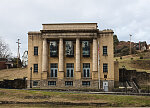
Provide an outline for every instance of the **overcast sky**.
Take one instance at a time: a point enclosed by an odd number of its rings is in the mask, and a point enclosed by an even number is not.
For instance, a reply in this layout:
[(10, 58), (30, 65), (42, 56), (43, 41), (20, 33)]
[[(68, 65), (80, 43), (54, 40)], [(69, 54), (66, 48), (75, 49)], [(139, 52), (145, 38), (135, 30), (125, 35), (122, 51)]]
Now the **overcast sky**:
[(28, 31), (38, 31), (42, 29), (42, 23), (66, 23), (87, 22), (91, 22), (98, 23), (98, 27), (100, 30), (107, 29), (112, 29), (119, 39), (120, 40), (129, 41), (129, 34), (132, 34), (132, 41), (136, 42), (143, 41), (147, 41), (148, 44), (150, 44), (150, 0), (0, 0), (0, 36), (3, 41), (8, 44), (13, 54), (13, 56), (17, 56), (17, 46), (16, 42), (19, 37), (21, 44), (20, 51), (22, 56), (23, 52), (28, 49), (28, 40), (27, 35)]

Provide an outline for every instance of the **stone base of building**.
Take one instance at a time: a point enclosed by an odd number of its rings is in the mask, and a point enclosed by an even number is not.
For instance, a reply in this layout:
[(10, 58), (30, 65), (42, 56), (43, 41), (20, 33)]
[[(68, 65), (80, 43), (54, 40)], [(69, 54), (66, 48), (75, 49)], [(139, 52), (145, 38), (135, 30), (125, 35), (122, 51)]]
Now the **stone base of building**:
[[(67, 78), (69, 79), (54, 79), (38, 80), (32, 81), (32, 82), (28, 80), (27, 82), (28, 86), (26, 87), (31, 88), (47, 89), (54, 89), (69, 90), (99, 90), (99, 81), (97, 80), (86, 79), (76, 80), (71, 79)], [(100, 83), (100, 91), (112, 91), (112, 90), (114, 87), (114, 81), (112, 80), (101, 80)], [(38, 82), (37, 85), (35, 85), (36, 83), (34, 82)], [(104, 85), (104, 84), (108, 84), (109, 85)], [(30, 86), (31, 85), (33, 86)]]

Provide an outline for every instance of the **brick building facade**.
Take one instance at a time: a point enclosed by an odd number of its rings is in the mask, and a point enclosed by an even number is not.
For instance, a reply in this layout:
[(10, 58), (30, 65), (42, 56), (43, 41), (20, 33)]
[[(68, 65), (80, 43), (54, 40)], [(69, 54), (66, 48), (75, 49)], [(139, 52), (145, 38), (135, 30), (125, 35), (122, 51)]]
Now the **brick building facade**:
[(28, 88), (33, 87), (31, 88), (60, 89), (98, 89), (100, 88), (105, 90), (103, 91), (110, 91), (114, 88), (115, 84), (119, 81), (118, 70), (114, 68), (113, 53), (113, 30), (104, 30), (100, 31), (97, 27), (97, 23), (67, 23), (65, 24), (43, 24), (43, 29), (38, 32), (28, 32)]

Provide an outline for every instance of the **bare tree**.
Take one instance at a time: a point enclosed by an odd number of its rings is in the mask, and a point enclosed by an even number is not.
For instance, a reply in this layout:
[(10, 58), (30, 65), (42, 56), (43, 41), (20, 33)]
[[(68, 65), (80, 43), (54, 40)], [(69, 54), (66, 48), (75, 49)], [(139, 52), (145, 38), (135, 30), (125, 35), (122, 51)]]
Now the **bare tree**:
[(9, 50), (8, 44), (6, 44), (0, 37), (0, 58), (9, 58), (11, 55), (10, 48)]

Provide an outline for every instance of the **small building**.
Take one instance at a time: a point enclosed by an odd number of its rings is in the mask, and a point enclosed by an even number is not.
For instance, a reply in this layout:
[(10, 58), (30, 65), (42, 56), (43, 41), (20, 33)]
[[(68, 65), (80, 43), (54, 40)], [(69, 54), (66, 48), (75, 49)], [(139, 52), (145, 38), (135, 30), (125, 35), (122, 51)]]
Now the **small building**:
[(148, 49), (148, 47), (146, 41), (140, 42), (139, 40), (139, 43), (135, 43), (135, 46), (136, 50), (144, 51)]
[(119, 80), (119, 74), (114, 72), (120, 72), (114, 68), (113, 39), (113, 30), (99, 30), (97, 23), (65, 23), (63, 24), (43, 24), (43, 29), (39, 31), (35, 32), (28, 32), (28, 88), (32, 88), (53, 89), (92, 89), (102, 89), (105, 91), (111, 91)]

